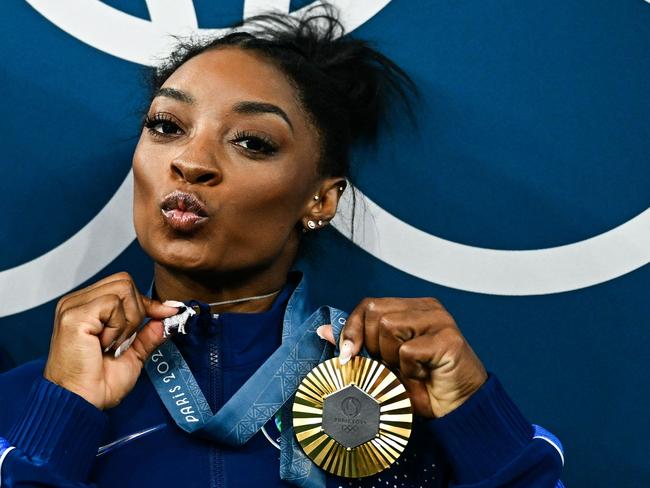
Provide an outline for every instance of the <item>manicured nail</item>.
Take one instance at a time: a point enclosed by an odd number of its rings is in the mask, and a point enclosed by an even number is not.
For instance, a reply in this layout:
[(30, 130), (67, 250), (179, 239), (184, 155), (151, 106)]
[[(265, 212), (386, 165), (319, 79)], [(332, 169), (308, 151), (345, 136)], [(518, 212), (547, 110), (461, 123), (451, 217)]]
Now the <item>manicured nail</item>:
[(186, 305), (182, 302), (173, 300), (167, 300), (161, 304), (163, 304), (163, 305), (176, 308), (183, 307)]
[(319, 337), (320, 338), (324, 340), (326, 340), (326, 339), (322, 333), (322, 331), (325, 326), (326, 325), (320, 325), (316, 330), (316, 332)]
[(115, 344), (117, 341), (118, 340), (114, 340), (102, 351), (105, 353), (109, 351)]
[(119, 358), (131, 345), (135, 339), (137, 332), (135, 332), (127, 339), (116, 349), (114, 358)]
[(350, 360), (352, 355), (353, 344), (350, 340), (345, 340), (342, 344), (340, 351), (339, 357), (339, 361), (340, 365), (344, 365)]

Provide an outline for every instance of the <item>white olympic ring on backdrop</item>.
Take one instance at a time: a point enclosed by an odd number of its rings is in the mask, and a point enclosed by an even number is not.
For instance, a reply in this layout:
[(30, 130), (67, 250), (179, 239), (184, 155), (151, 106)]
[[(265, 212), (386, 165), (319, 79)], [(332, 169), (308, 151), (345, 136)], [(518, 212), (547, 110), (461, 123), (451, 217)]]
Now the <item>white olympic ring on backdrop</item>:
[[(474, 247), (446, 240), (424, 232), (398, 219), (356, 190), (367, 212), (355, 222), (355, 244), (389, 265), (427, 281), (462, 290), (495, 295), (536, 295), (563, 292), (590, 286), (622, 276), (650, 262), (650, 208), (623, 224), (597, 236), (571, 244), (543, 249), (511, 251)], [(132, 172), (126, 178), (104, 208), (76, 234), (52, 250), (26, 263), (0, 272), (0, 317), (28, 310), (60, 296), (96, 274), (125, 250), (135, 238), (132, 221), (122, 217), (132, 214)], [(25, 0), (39, 13), (66, 32), (91, 46), (123, 59), (145, 65), (154, 65), (157, 59), (173, 46), (171, 35), (216, 34), (225, 29), (199, 29), (192, 0), (146, 0), (151, 22), (131, 16), (97, 0)], [(386, 6), (391, 0), (332, 0), (341, 10), (346, 31), (350, 32), (366, 22)], [(288, 13), (290, 0), (246, 0), (244, 8), (245, 18), (271, 7)], [(349, 216), (351, 200), (349, 191), (344, 193), (339, 212), (333, 222), (334, 228), (350, 239)], [(306, 7), (294, 13), (300, 14)]]

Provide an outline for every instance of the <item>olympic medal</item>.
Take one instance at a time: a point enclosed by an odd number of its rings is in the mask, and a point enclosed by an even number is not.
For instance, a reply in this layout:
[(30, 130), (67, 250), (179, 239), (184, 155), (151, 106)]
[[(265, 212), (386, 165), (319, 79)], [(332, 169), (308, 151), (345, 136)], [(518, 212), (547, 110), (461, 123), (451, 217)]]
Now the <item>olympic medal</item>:
[(391, 466), (399, 457), (405, 448), (411, 433), (413, 416), (411, 403), (404, 386), (394, 374), (380, 362), (368, 358), (357, 356), (342, 366), (337, 357), (323, 362), (310, 371), (297, 389), (293, 406), (293, 424), (297, 440), (308, 457), (318, 466), (328, 472), (341, 477), (359, 478), (373, 475)]

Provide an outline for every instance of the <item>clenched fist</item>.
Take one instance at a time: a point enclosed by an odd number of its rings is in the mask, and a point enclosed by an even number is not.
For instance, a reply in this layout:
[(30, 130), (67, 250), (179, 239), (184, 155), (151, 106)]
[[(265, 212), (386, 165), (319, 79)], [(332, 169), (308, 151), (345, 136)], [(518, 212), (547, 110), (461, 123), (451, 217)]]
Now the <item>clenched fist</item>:
[[(164, 340), (162, 319), (177, 313), (177, 308), (166, 306), (139, 293), (131, 277), (126, 273), (116, 273), (88, 287), (65, 296), (58, 302), (55, 313), (55, 319), (49, 354), (44, 373), (45, 378), (79, 395), (100, 409), (115, 407), (133, 388), (147, 358)], [(116, 358), (112, 349), (132, 340), (132, 345)], [(138, 332), (139, 327), (146, 316), (152, 319)]]
[[(481, 362), (462, 335), (453, 318), (436, 298), (366, 298), (352, 311), (341, 333), (339, 342), (340, 352), (339, 358), (342, 363), (360, 352), (363, 345), (371, 356), (381, 360), (396, 373), (408, 391), (415, 413), (427, 417), (440, 417), (452, 411), (466, 401), (487, 379), (487, 374)], [(321, 336), (334, 343), (331, 325), (325, 325), (318, 331)]]

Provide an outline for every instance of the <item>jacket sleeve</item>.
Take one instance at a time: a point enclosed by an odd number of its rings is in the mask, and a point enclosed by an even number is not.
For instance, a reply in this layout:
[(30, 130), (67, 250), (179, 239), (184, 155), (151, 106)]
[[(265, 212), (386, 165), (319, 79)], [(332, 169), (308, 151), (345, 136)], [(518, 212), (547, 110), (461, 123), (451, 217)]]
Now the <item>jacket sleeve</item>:
[(85, 483), (93, 463), (107, 423), (107, 419), (105, 414), (79, 396), (41, 377), (35, 381), (23, 410), (7, 433), (0, 433), (5, 438), (0, 438), (0, 487), (11, 488), (37, 486), (70, 487), (91, 486)]
[(496, 377), (490, 373), (487, 382), (461, 406), (443, 417), (428, 421), (428, 425), (443, 452), (451, 470), (452, 487), (459, 488), (563, 488), (560, 477), (564, 461), (563, 449), (559, 440), (541, 427), (529, 423), (510, 398)]

